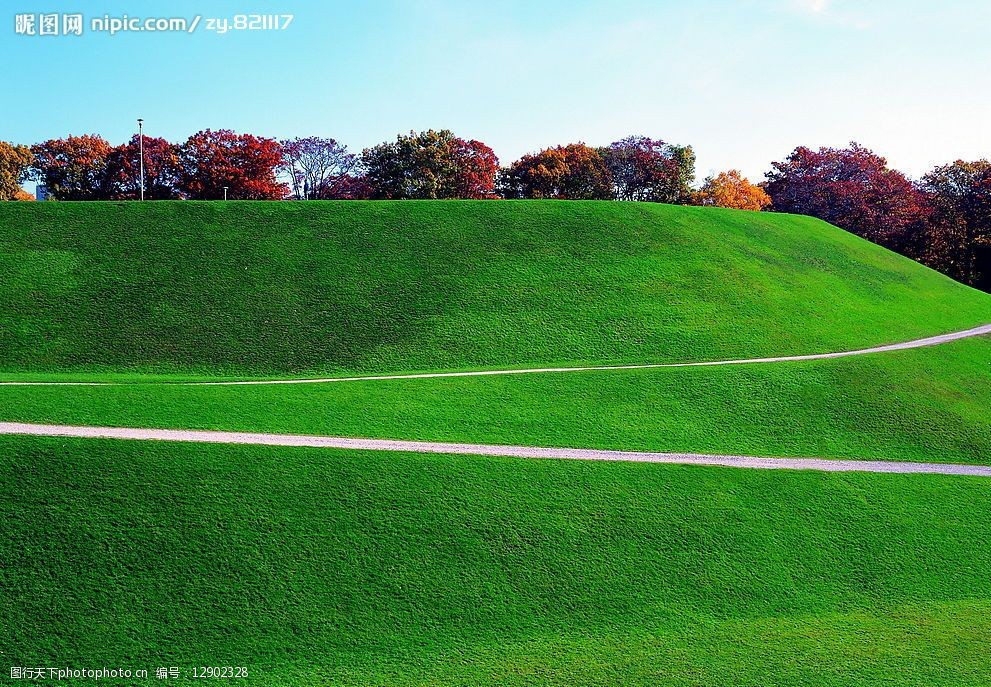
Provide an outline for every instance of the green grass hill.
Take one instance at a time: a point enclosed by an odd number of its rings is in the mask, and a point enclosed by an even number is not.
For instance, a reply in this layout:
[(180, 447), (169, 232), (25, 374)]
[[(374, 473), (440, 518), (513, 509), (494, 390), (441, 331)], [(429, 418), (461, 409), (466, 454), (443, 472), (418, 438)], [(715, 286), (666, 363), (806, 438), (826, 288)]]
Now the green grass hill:
[[(149, 680), (100, 680), (109, 686), (151, 684), (158, 666), (180, 667), (185, 676), (162, 684), (203, 684), (190, 673), (201, 666), (247, 666), (244, 687), (416, 686), (983, 687), (991, 683), (990, 480), (977, 477), (763, 470), (0, 435), (0, 656), (9, 666), (147, 669)], [(828, 352), (898, 342), (991, 323), (991, 298), (825, 223), (807, 217), (630, 203), (461, 202), (0, 203), (0, 380), (117, 380), (108, 386), (0, 386), (0, 421), (309, 433), (365, 437), (672, 451), (990, 463), (991, 451), (991, 338), (973, 338), (930, 348), (804, 362), (290, 385), (186, 386), (160, 382), (201, 379), (690, 361)]]
[[(476, 685), (511, 686), (846, 687), (982, 686), (991, 683), (991, 617), (988, 483), (984, 479), (918, 475), (859, 475), (411, 455), (272, 448), (0, 437), (0, 509), (5, 529), (0, 541), (0, 628), (3, 656), (11, 665), (140, 667), (221, 665), (248, 666), (250, 676), (236, 684), (281, 687)], [(113, 686), (153, 683), (149, 681), (99, 681)], [(168, 684), (202, 684), (205, 680), (185, 679)]]
[(991, 298), (829, 225), (808, 217), (660, 205), (606, 202), (198, 202), (1, 204), (0, 209), (0, 372), (143, 372), (233, 376), (454, 369), (561, 364), (667, 362), (824, 352), (899, 341), (991, 322)]

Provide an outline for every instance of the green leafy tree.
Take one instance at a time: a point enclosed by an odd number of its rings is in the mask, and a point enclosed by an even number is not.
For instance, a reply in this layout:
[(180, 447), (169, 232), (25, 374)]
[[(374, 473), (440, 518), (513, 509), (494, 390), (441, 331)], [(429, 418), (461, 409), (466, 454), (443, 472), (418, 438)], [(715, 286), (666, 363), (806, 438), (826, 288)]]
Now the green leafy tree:
[(692, 186), (695, 180), (696, 154), (691, 146), (669, 145), (668, 150), (676, 164), (677, 172), (677, 190), (679, 203), (690, 203), (692, 196)]
[(938, 167), (923, 178), (920, 186), (927, 197), (932, 210), (928, 223), (925, 257), (929, 265), (963, 282), (991, 292), (991, 162), (983, 160), (969, 162), (958, 160), (952, 163)]
[(460, 139), (449, 130), (427, 131), (397, 136), (396, 142), (386, 142), (363, 151), (362, 164), (372, 197), (380, 199), (431, 199), (460, 198), (477, 199), (494, 197), (495, 178), (498, 167), (498, 159), (492, 149), (480, 141)]

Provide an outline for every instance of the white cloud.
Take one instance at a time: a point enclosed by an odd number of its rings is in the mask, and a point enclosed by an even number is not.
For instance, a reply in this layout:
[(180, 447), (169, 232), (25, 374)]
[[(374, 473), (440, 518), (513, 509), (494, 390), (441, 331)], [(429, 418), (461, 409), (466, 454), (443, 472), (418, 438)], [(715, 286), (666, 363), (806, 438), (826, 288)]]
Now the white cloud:
[(837, 26), (862, 30), (866, 30), (872, 27), (872, 22), (860, 14), (849, 10), (837, 8), (832, 4), (832, 0), (792, 0), (792, 6), (801, 13), (815, 17), (819, 21)]

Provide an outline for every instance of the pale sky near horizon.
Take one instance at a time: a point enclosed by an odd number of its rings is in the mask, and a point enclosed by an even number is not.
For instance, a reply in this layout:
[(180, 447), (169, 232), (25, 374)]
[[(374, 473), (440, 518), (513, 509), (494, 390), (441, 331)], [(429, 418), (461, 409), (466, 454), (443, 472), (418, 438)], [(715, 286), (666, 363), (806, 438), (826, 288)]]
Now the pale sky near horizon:
[[(601, 146), (630, 134), (643, 134), (696, 148), (699, 179), (715, 171), (736, 167), (755, 180), (796, 146), (844, 145), (854, 139), (886, 156), (892, 165), (916, 177), (947, 160), (991, 157), (991, 96), (987, 76), (991, 60), (991, 4), (982, 0), (862, 0), (709, 0), (678, 2), (663, 0), (454, 2), (450, 0), (370, 0), (364, 3), (309, 0), (63, 0), (57, 10), (42, 0), (20, 0), (0, 18), (0, 55), (14, 75), (0, 104), (0, 139), (28, 143), (69, 134), (98, 133), (117, 144), (131, 137), (137, 116), (146, 119), (146, 133), (178, 141), (203, 128), (226, 128), (282, 138), (308, 135), (333, 136), (356, 151), (412, 129), (445, 128), (490, 144), (504, 163), (543, 147), (577, 141)], [(126, 14), (132, 17), (203, 17), (196, 33), (94, 33), (91, 18)], [(84, 15), (83, 36), (16, 35), (15, 14), (55, 13)], [(243, 13), (294, 14), (285, 31), (206, 31), (206, 20)]]

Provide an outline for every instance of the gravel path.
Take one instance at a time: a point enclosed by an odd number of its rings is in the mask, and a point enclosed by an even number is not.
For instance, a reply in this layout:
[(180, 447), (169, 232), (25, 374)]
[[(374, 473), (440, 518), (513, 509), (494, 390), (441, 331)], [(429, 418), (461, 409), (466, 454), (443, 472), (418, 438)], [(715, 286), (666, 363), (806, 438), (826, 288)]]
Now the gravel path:
[(401, 374), (328, 378), (192, 382), (131, 382), (127, 383), (97, 382), (0, 382), (0, 386), (95, 386), (134, 385), (207, 386), (305, 384), (437, 378), (572, 372), (715, 366), (816, 360), (847, 357), (933, 346), (962, 339), (991, 334), (991, 323), (971, 329), (893, 344), (849, 351), (805, 355), (695, 362), (573, 367), (556, 367), (413, 374)]
[(328, 448), (515, 457), (521, 458), (595, 460), (720, 466), (740, 468), (813, 470), (831, 472), (918, 473), (991, 477), (991, 466), (886, 461), (836, 460), (809, 458), (770, 458), (708, 454), (640, 452), (588, 449), (552, 448), (372, 439), (215, 431), (91, 427), (14, 423), (0, 423), (0, 434), (187, 442)]

